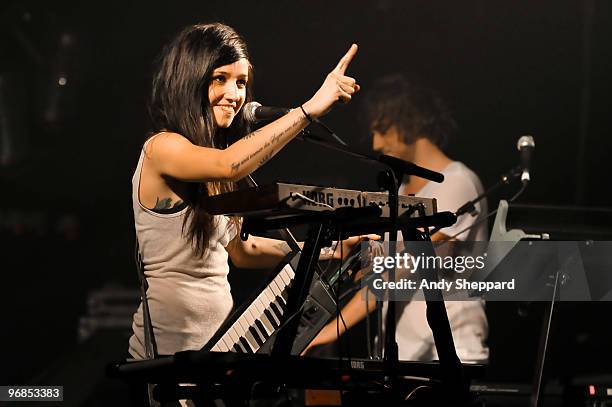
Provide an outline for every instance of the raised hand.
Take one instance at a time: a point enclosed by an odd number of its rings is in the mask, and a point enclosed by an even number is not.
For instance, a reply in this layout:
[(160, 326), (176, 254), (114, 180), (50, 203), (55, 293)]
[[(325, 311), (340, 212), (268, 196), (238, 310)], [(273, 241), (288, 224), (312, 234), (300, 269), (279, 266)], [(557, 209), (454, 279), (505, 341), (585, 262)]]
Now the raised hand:
[(349, 102), (355, 92), (359, 91), (360, 87), (354, 78), (345, 75), (348, 66), (357, 52), (358, 48), (356, 44), (352, 44), (349, 50), (340, 60), (337, 65), (327, 76), (323, 84), (311, 99), (303, 105), (307, 112), (314, 118), (322, 116), (330, 110), (333, 104), (339, 100), (345, 103)]

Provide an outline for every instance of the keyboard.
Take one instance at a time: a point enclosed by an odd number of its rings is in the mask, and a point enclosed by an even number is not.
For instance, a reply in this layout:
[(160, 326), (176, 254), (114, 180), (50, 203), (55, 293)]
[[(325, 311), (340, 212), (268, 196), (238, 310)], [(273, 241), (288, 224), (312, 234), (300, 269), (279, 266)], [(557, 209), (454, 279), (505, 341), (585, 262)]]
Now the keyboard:
[[(358, 208), (377, 204), (382, 210), (381, 217), (389, 218), (388, 192), (370, 192), (336, 188), (283, 183), (275, 183), (269, 185), (254, 187), (209, 197), (205, 200), (205, 206), (208, 212), (213, 215), (221, 214), (254, 217), (273, 214), (282, 215), (307, 211), (325, 211), (345, 207), (353, 207)], [(413, 211), (415, 217), (419, 215), (413, 210), (417, 204), (423, 204), (425, 209), (425, 215), (429, 216), (437, 213), (437, 203), (435, 199), (424, 198), (400, 195), (398, 199), (399, 203), (399, 216), (408, 211)]]
[[(281, 183), (275, 183), (270, 185), (255, 187), (219, 195), (207, 198), (206, 208), (213, 215), (221, 214), (254, 217), (262, 216), (269, 217), (276, 214), (280, 216), (307, 211), (321, 211), (347, 207), (361, 207), (377, 205), (383, 209), (383, 217), (388, 217), (388, 194), (383, 192), (366, 192), (344, 189)], [(274, 342), (276, 332), (286, 318), (285, 313), (289, 289), (294, 278), (300, 254), (274, 273), (274, 277), (266, 284), (262, 290), (229, 317), (202, 350), (222, 352), (253, 353), (269, 353)], [(315, 276), (309, 295), (302, 309), (302, 315), (291, 353), (300, 354), (323, 327), (335, 315), (336, 305), (332, 291), (326, 284)], [(423, 204), (426, 216), (437, 214), (436, 200), (409, 196), (399, 196), (399, 215), (412, 210), (418, 204)]]
[[(295, 275), (300, 254), (296, 253), (289, 263), (285, 265), (276, 273), (270, 273), (274, 276), (265, 284), (264, 288), (234, 312), (222, 325), (203, 349), (217, 352), (258, 353), (270, 353), (275, 338), (276, 332), (284, 319), (290, 285)], [(328, 322), (334, 317), (337, 309), (333, 292), (319, 277), (315, 276), (308, 296), (302, 308), (302, 315), (292, 350), (292, 354), (300, 354), (323, 327)], [(345, 273), (361, 264), (359, 256), (359, 248), (348, 256), (341, 268)]]

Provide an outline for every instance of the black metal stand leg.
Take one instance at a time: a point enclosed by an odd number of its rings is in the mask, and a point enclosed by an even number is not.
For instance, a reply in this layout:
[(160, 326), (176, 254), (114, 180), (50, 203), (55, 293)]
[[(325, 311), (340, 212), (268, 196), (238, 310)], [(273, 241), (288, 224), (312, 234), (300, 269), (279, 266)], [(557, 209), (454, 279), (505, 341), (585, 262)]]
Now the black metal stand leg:
[(272, 350), (272, 355), (277, 356), (285, 356), (290, 355), (296, 335), (302, 312), (301, 307), (307, 297), (311, 285), (314, 272), (324, 240), (328, 238), (329, 228), (320, 223), (311, 226), (308, 233), (308, 237), (303, 248), (294, 279), (291, 286), (285, 314), (285, 318), (284, 325), (278, 332)]
[[(396, 338), (396, 317), (397, 311), (396, 302), (397, 298), (391, 290), (387, 290), (388, 299), (387, 297), (388, 305), (386, 319), (384, 359), (387, 373), (386, 377), (386, 381), (393, 394), (397, 389), (397, 370), (399, 353)], [(396, 254), (397, 234), (396, 232), (389, 242), (389, 257), (394, 258)], [(394, 266), (389, 271), (389, 281), (396, 281), (396, 271)]]
[[(444, 385), (451, 393), (455, 400), (464, 400), (469, 398), (469, 383), (464, 374), (461, 362), (456, 353), (452, 332), (442, 293), (440, 289), (423, 289), (426, 305), (426, 315), (428, 323), (432, 331), (435, 345), (438, 352), (441, 373)], [(423, 244), (424, 256), (435, 256), (435, 251), (429, 235), (426, 231), (419, 240), (428, 244)], [(430, 271), (426, 272), (421, 269), (417, 271), (420, 281), (425, 280), (431, 283), (438, 283), (438, 278), (437, 272)]]

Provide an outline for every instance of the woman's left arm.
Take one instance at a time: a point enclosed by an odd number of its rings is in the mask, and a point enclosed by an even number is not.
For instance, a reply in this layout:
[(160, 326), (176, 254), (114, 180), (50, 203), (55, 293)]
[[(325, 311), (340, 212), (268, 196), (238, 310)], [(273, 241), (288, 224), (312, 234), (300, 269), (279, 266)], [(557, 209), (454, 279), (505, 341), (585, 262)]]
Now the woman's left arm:
[(226, 248), (232, 261), (237, 267), (244, 268), (273, 268), (292, 251), (286, 242), (279, 240), (249, 235), (248, 239), (244, 241), (237, 235), (228, 245)]

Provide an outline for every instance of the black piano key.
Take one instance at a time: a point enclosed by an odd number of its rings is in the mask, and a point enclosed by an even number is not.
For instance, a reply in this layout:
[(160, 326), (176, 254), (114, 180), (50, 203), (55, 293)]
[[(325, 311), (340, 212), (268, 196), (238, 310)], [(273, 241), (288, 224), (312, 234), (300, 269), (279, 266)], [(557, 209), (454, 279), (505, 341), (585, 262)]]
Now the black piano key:
[(278, 322), (277, 323), (277, 318), (274, 317), (270, 308), (269, 308), (264, 311), (265, 314), (268, 318), (274, 329), (275, 331), (280, 326)]
[(286, 308), (286, 302), (280, 295), (275, 297), (275, 301), (274, 302), (282, 313), (283, 312)]
[(256, 325), (259, 329), (262, 335), (263, 334), (264, 336), (264, 341), (268, 339), (270, 335), (268, 334), (266, 329), (260, 320), (256, 320), (255, 323)]
[(253, 325), (250, 327), (259, 335), (259, 339), (263, 342), (261, 343), (265, 343), (266, 339), (267, 339), (267, 335), (258, 327), (257, 322), (259, 318), (261, 318), (261, 316), (258, 318), (255, 319)]
[(286, 300), (280, 295), (275, 297), (278, 304), (282, 307), (283, 311), (285, 309), (287, 304), (286, 305)]
[(265, 340), (263, 339), (262, 338), (258, 332), (258, 330), (253, 326), (252, 325), (249, 329), (249, 330), (253, 336), (258, 345), (261, 346), (264, 344)]
[(266, 310), (264, 310), (264, 316), (263, 314), (260, 320), (266, 329), (268, 333), (268, 338), (275, 330), (270, 318), (266, 313)]
[(233, 352), (240, 353), (246, 353), (239, 345), (237, 342), (233, 347), (232, 350)]
[(244, 347), (240, 341), (239, 341), (236, 343), (242, 351), (244, 353), (249, 353), (245, 347)]
[(277, 301), (271, 303), (270, 306), (271, 309), (275, 314), (279, 320), (280, 321), (282, 321), (282, 318), (284, 313), (284, 309), (279, 306), (278, 303), (278, 298), (280, 297), (277, 297)]
[(240, 342), (246, 350), (247, 353), (254, 353), (252, 348), (251, 348), (250, 344), (245, 337), (241, 337), (240, 340)]
[(278, 306), (275, 304), (271, 303), (268, 309), (268, 311), (272, 317), (270, 320), (273, 324), (275, 328), (275, 330), (279, 328), (282, 324), (283, 319), (282, 316), (278, 316)]
[(245, 334), (246, 340), (251, 344), (251, 348), (255, 350), (258, 350), (260, 346), (257, 341), (249, 329)]
[(281, 292), (281, 297), (282, 297), (285, 303), (285, 305), (288, 301), (289, 297), (289, 291), (287, 290), (283, 290), (282, 294)]

